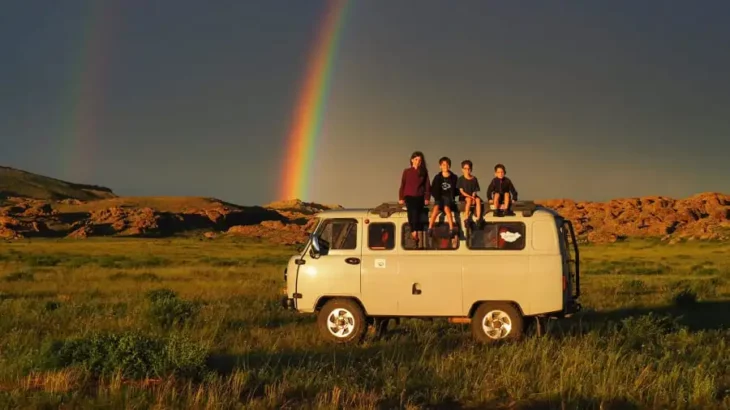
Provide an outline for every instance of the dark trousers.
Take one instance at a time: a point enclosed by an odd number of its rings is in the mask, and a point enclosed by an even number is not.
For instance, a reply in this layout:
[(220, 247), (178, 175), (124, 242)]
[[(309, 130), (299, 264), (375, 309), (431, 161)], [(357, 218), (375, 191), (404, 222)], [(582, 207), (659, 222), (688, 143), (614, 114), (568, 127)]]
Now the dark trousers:
[(424, 206), (425, 200), (423, 196), (416, 197), (410, 196), (406, 196), (404, 199), (407, 210), (407, 217), (411, 232), (418, 231), (423, 231), (423, 225), (421, 221), (421, 216)]

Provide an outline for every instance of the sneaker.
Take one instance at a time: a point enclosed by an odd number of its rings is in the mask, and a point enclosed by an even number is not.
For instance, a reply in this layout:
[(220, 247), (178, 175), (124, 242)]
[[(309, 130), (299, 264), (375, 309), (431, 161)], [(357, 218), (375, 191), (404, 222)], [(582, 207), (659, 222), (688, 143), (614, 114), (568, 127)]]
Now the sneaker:
[(503, 217), (504, 215), (504, 211), (500, 209), (494, 211), (494, 216), (497, 217)]
[(477, 223), (478, 230), (479, 229), (483, 229), (486, 223), (487, 222), (483, 221), (485, 220), (480, 218)]
[(432, 237), (433, 235), (433, 228), (428, 228), (427, 232), (427, 236)]

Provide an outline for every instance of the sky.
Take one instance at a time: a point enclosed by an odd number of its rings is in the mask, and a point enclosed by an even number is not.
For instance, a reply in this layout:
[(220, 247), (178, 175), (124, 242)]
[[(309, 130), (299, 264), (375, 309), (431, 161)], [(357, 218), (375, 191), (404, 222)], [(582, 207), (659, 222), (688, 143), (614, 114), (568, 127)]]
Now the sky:
[[(401, 175), (413, 150), (423, 150), (432, 175), (438, 170), (438, 157), (449, 156), (458, 174), (461, 160), (470, 158), (484, 191), (493, 175), (493, 165), (503, 162), (522, 199), (566, 198), (601, 201), (619, 197), (658, 195), (684, 197), (707, 191), (730, 193), (730, 24), (729, 1), (574, 2), (511, 1), (351, 0), (332, 74), (331, 87), (306, 201), (368, 207), (396, 199)], [(108, 186), (119, 195), (170, 195), (209, 196), (244, 205), (264, 204), (279, 199), (287, 140), (313, 40), (327, 8), (325, 2), (312, 0), (221, 1), (163, 0), (152, 2), (137, 0), (13, 0), (4, 3), (0, 19), (0, 164), (66, 180)]]

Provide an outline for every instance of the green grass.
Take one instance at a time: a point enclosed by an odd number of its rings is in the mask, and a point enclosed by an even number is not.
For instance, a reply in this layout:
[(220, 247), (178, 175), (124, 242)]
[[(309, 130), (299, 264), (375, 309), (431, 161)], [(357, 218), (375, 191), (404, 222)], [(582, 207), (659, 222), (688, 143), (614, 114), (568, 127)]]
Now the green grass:
[(701, 242), (666, 245), (651, 240), (582, 247), (582, 283), (584, 312), (570, 319), (550, 322), (546, 337), (529, 336), (521, 343), (487, 347), (474, 343), (466, 325), (451, 325), (444, 321), (406, 320), (379, 339), (371, 335), (360, 346), (331, 346), (320, 339), (311, 316), (284, 311), (278, 306), (283, 266), (293, 250), (248, 240), (144, 239), (91, 239), (83, 241), (39, 240), (4, 243), (0, 249), (0, 407), (255, 408), (730, 408), (730, 244)]

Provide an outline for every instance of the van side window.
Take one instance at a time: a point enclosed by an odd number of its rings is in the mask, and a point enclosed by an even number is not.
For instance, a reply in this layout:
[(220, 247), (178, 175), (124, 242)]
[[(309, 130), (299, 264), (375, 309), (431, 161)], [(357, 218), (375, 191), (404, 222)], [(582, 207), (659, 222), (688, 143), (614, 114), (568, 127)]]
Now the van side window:
[(521, 250), (525, 248), (525, 225), (521, 222), (487, 222), (481, 229), (477, 228), (473, 229), (470, 236), (467, 239), (467, 245), (469, 249), (480, 250)]
[(368, 229), (368, 247), (372, 250), (391, 250), (395, 248), (395, 224), (391, 223), (370, 223)]
[(451, 236), (449, 227), (445, 224), (436, 225), (433, 230), (433, 237), (429, 237), (425, 231), (420, 237), (420, 242), (416, 243), (411, 236), (409, 223), (404, 223), (402, 226), (402, 247), (406, 250), (455, 250), (459, 248), (459, 236)]
[(325, 245), (331, 250), (349, 250), (357, 248), (357, 219), (328, 219), (323, 222), (319, 231), (320, 240), (325, 241)]

